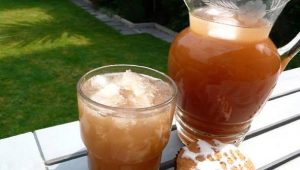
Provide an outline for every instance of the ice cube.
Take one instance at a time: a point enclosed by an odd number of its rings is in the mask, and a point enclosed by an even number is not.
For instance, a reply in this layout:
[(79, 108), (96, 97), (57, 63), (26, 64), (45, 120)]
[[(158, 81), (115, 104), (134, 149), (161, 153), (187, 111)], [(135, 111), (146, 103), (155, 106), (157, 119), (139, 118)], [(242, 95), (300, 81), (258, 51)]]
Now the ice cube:
[(124, 93), (128, 99), (128, 104), (129, 102), (131, 106), (136, 107), (147, 107), (153, 105), (153, 98), (155, 97), (153, 93), (153, 85), (148, 78), (136, 73), (132, 72), (128, 69), (123, 75), (121, 82), (121, 87), (125, 89), (127, 93)]
[(131, 90), (135, 96), (139, 96), (144, 94), (148, 89), (147, 89), (149, 85), (149, 78), (147, 78), (137, 73), (132, 72), (129, 70), (127, 70), (123, 75), (121, 84), (124, 89)]
[(242, 5), (238, 11), (237, 16), (238, 14), (238, 19), (246, 25), (249, 26), (255, 25), (259, 21), (265, 16), (266, 12), (266, 5), (261, 1), (263, 0), (255, 0), (253, 1), (249, 1), (243, 5)]
[(218, 7), (210, 6), (206, 9), (205, 13), (206, 13), (211, 16), (217, 16), (228, 17), (226, 18), (230, 17), (233, 17), (234, 15), (234, 13), (230, 12), (232, 11), (226, 10), (225, 9)]
[[(156, 83), (156, 80), (152, 80), (148, 78), (144, 77), (145, 79), (137, 85), (137, 87), (134, 92), (136, 100), (134, 104), (140, 107), (147, 107), (152, 106), (154, 105), (154, 101), (157, 96), (158, 94), (159, 96), (159, 92), (158, 87), (160, 86), (156, 86), (155, 81)], [(138, 91), (139, 90), (141, 91)]]
[(124, 72), (122, 77), (121, 80), (121, 84), (122, 88), (129, 90), (132, 90), (136, 83), (140, 82), (141, 80), (141, 76), (139, 74), (135, 73), (130, 70), (126, 70), (125, 74)]
[(108, 81), (106, 77), (102, 75), (97, 75), (95, 76), (90, 79), (91, 85), (93, 88), (100, 88), (106, 86), (108, 83)]
[(110, 83), (103, 88), (96, 92), (91, 96), (91, 99), (99, 103), (110, 106), (114, 106), (114, 107), (123, 105), (126, 101), (124, 97), (120, 94), (120, 87), (117, 85), (113, 83)]
[[(155, 100), (157, 97), (162, 95), (165, 96), (164, 90), (168, 89), (169, 87), (165, 88), (166, 84), (162, 81), (145, 75), (142, 75), (128, 70), (121, 74), (106, 75), (102, 75), (96, 76), (90, 79), (90, 86), (93, 90), (93, 87), (98, 88), (91, 91), (91, 99), (99, 103), (111, 106), (119, 107), (134, 108), (140, 108), (154, 106), (152, 105), (156, 104)], [(159, 88), (164, 88), (160, 91)]]
[(101, 89), (99, 95), (100, 95), (104, 97), (111, 97), (117, 95), (121, 94), (120, 93), (120, 86), (116, 85), (116, 84), (111, 83), (105, 86), (105, 87)]
[(132, 105), (139, 108), (144, 107), (149, 107), (153, 105), (154, 103), (154, 96), (150, 95), (149, 96), (149, 92), (148, 94), (144, 94), (139, 96), (135, 96), (131, 98)]
[[(224, 39), (233, 40), (237, 38), (238, 36), (238, 27), (224, 26), (218, 26), (220, 25), (213, 27), (212, 26), (208, 32), (208, 36), (209, 35), (213, 37), (218, 37)], [(234, 25), (232, 22), (230, 25)], [(226, 21), (229, 22), (229, 20)]]
[(136, 96), (140, 96), (145, 94), (146, 90), (146, 86), (143, 85), (146, 85), (141, 82), (140, 82), (138, 83), (134, 86), (133, 86), (132, 90), (134, 95)]

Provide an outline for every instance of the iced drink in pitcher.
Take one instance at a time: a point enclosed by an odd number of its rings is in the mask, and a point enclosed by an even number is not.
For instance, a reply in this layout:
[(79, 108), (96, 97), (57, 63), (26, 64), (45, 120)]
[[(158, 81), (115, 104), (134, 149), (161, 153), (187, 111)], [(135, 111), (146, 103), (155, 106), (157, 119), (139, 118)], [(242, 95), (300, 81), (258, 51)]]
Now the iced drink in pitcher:
[(77, 86), (78, 98), (79, 116), (82, 139), (88, 150), (89, 168), (92, 170), (121, 170), (125, 169), (136, 170), (157, 170), (159, 167), (161, 154), (168, 141), (176, 102), (176, 87), (173, 81), (169, 77), (162, 73), (146, 67), (129, 65), (113, 65), (98, 68), (87, 73), (80, 79)]
[(186, 144), (197, 139), (217, 139), (224, 142), (237, 144), (241, 141), (248, 130), (255, 114), (257, 113), (266, 101), (276, 83), (278, 76), (284, 68), (286, 64), (285, 60), (295, 55), (299, 48), (299, 36), (295, 43), (293, 52), (286, 56), (280, 56), (275, 46), (269, 38), (269, 33), (274, 22), (287, 2), (287, 0), (210, 0), (184, 0), (189, 9), (190, 26), (177, 35), (171, 46), (169, 54), (169, 74), (177, 84), (179, 93), (177, 105), (178, 110), (176, 114), (178, 132), (181, 139)]

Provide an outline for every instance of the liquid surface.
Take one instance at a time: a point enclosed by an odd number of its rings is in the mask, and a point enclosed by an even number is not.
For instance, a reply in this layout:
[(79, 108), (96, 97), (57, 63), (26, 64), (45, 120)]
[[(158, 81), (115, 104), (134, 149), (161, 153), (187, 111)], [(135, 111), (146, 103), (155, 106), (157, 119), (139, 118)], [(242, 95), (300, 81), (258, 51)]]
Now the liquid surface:
[[(177, 105), (179, 109), (177, 116), (179, 126), (179, 131), (185, 131), (186, 140), (191, 141), (201, 137), (200, 133), (215, 136), (227, 136), (240, 134), (248, 130), (251, 120), (265, 102), (275, 84), (280, 71), (280, 60), (276, 48), (271, 41), (266, 35), (267, 25), (264, 27), (253, 27), (249, 32), (249, 28), (238, 27), (209, 21), (201, 19), (201, 16), (190, 16), (191, 27), (187, 28), (178, 35), (172, 44), (169, 53), (169, 74), (175, 81), (179, 90), (179, 95)], [(215, 28), (224, 31), (219, 34), (212, 34), (209, 32)], [(255, 35), (255, 31), (261, 33)], [(233, 33), (229, 37), (227, 33)]]
[[(126, 169), (137, 170), (141, 169), (150, 170), (158, 169), (159, 166), (161, 153), (169, 138), (172, 119), (175, 107), (175, 100), (167, 105), (163, 107), (153, 109), (143, 112), (132, 111), (129, 113), (118, 109), (118, 112), (99, 107), (93, 106), (78, 94), (79, 115), (82, 139), (88, 150), (89, 164), (91, 170), (117, 170)], [(130, 72), (122, 73), (110, 74), (93, 77), (83, 84), (83, 90), (85, 94), (93, 100), (106, 105), (132, 108), (148, 107), (164, 101), (172, 95), (170, 86), (166, 83), (160, 80), (151, 77), (147, 77)], [(126, 116), (126, 114), (141, 115), (139, 116)], [(144, 113), (148, 116), (143, 116)]]
[(258, 41), (263, 40), (268, 38), (269, 33), (271, 29), (271, 25), (268, 21), (261, 18), (259, 19), (253, 19), (250, 21), (238, 14), (218, 8), (208, 7), (210, 8), (205, 8), (200, 10), (196, 10), (189, 16), (190, 22), (190, 27), (193, 31), (195, 33), (202, 36), (206, 36), (213, 37), (217, 39), (221, 39), (234, 41), (242, 43), (249, 42)]
[(83, 92), (90, 98), (94, 101), (105, 105), (114, 107), (131, 108), (143, 108), (153, 106), (162, 103), (168, 99), (172, 94), (172, 90), (168, 83), (158, 79), (144, 75), (138, 74), (128, 70), (123, 73), (114, 73), (101, 75), (97, 75), (89, 79), (83, 86)]

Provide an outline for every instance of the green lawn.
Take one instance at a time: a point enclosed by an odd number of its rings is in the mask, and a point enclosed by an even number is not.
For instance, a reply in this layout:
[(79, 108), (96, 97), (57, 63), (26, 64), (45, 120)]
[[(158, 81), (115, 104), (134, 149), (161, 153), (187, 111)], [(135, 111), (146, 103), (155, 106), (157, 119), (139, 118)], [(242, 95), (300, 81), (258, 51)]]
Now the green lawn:
[(103, 24), (87, 13), (67, 0), (30, 0), (22, 1), (0, 0), (0, 138), (59, 124), (77, 120), (76, 84), (80, 77), (87, 71), (100, 66), (109, 64), (124, 63), (136, 64), (148, 66), (162, 71), (166, 71), (167, 63), (167, 56), (169, 44), (146, 34), (128, 36), (124, 36), (107, 26)]

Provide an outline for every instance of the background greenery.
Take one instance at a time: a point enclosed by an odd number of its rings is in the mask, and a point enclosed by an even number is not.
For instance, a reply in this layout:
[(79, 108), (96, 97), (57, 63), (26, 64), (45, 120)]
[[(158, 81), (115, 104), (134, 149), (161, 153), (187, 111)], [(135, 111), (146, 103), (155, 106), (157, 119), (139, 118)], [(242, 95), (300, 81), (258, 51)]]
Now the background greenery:
[(127, 36), (120, 35), (118, 32), (100, 22), (82, 9), (74, 5), (68, 0), (30, 0), (22, 1), (0, 0), (0, 139), (9, 136), (50, 126), (77, 120), (76, 83), (83, 74), (92, 69), (103, 65), (119, 63), (128, 63), (148, 66), (162, 71), (166, 71), (167, 63), (167, 56), (169, 44), (147, 34)]

